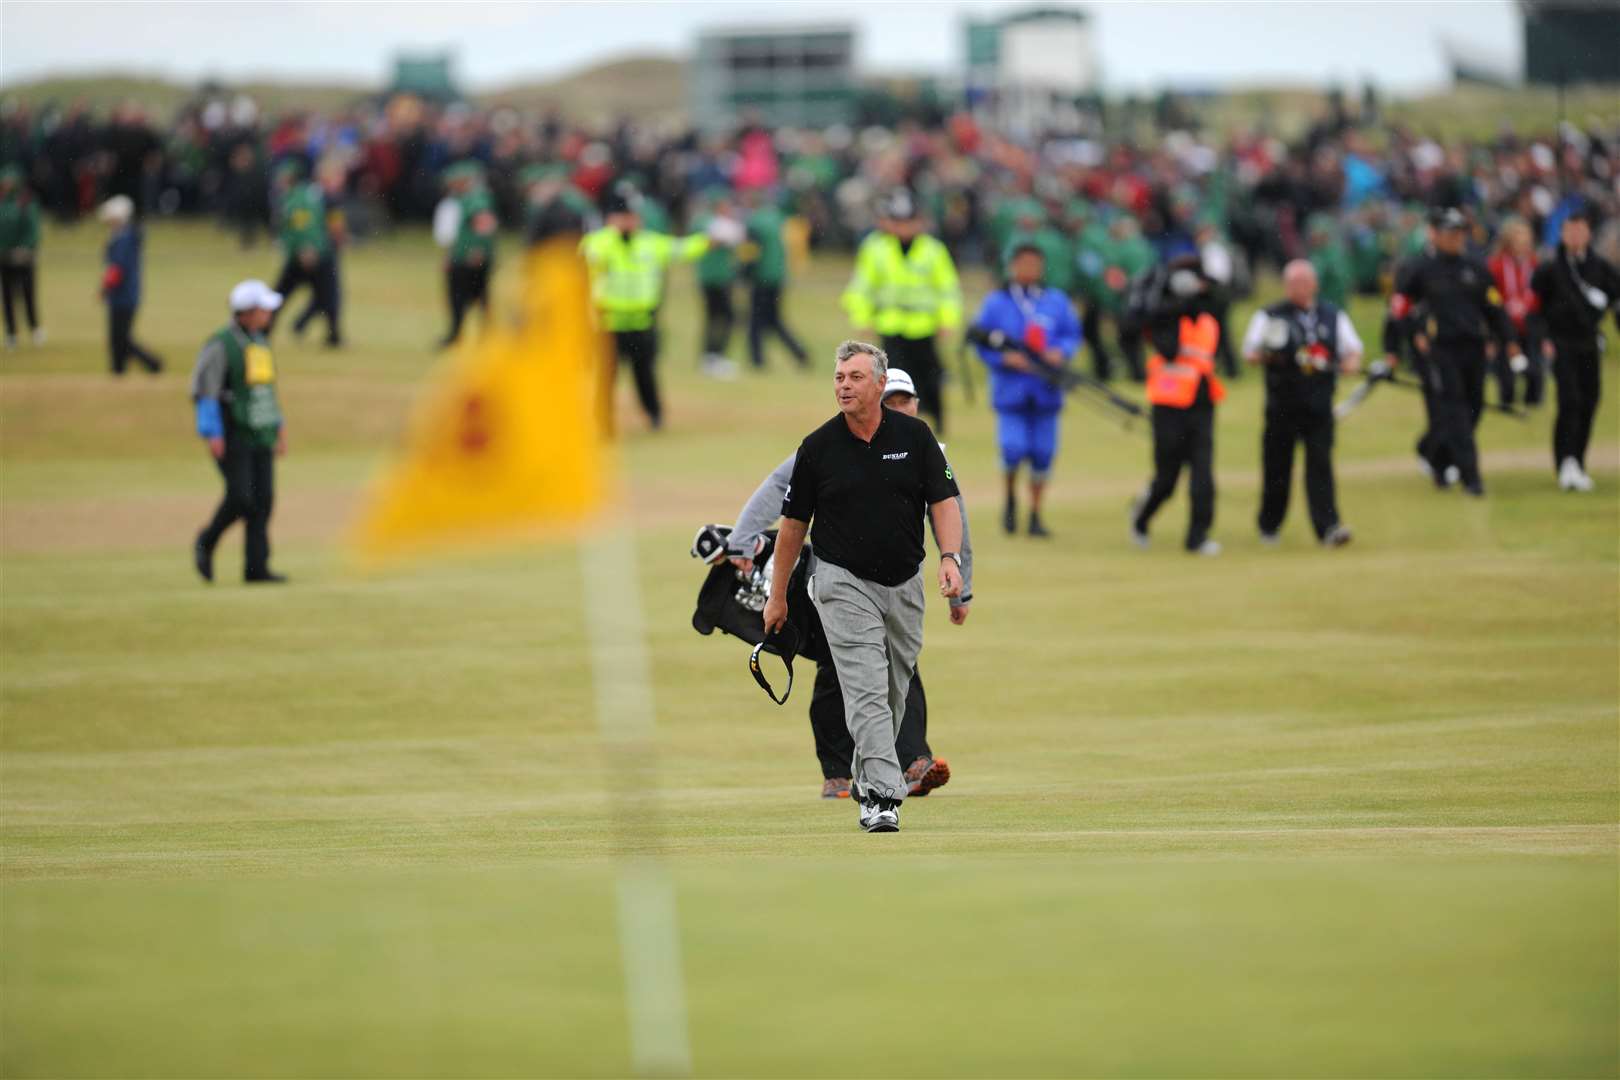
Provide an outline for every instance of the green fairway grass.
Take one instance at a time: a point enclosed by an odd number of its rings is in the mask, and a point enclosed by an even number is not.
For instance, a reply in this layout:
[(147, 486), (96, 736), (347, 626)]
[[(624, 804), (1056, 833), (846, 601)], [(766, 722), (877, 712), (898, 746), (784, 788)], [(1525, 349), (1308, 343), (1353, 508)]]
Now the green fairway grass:
[[(238, 531), (227, 535), (210, 588), (189, 567), (189, 542), (218, 499), (219, 478), (191, 430), (188, 369), (237, 278), (276, 275), (276, 259), (200, 224), (152, 227), (137, 338), (170, 360), (162, 377), (107, 375), (96, 232), (47, 232), (40, 290), (49, 344), (0, 354), (0, 1068), (4, 1076), (612, 1076), (633, 1069), (613, 884), (619, 857), (663, 858), (676, 889), (694, 1071), (721, 1076), (1615, 1076), (1620, 1065), (1620, 429), (1613, 344), (1591, 462), (1595, 495), (1560, 494), (1550, 464), (1550, 405), (1524, 423), (1488, 414), (1480, 428), (1488, 499), (1436, 493), (1414, 468), (1418, 397), (1382, 387), (1339, 429), (1339, 501), (1357, 539), (1340, 552), (1316, 548), (1298, 488), (1278, 549), (1257, 543), (1260, 379), (1242, 378), (1219, 413), (1217, 560), (1183, 555), (1184, 494), (1164, 508), (1146, 553), (1129, 545), (1124, 509), (1149, 469), (1146, 436), (1076, 406), (1066, 414), (1045, 543), (1003, 536), (992, 415), (954, 380), (944, 441), (971, 508), (976, 605), (963, 628), (930, 609), (923, 658), (934, 748), (953, 769), (950, 786), (905, 806), (899, 835), (862, 835), (849, 802), (822, 802), (807, 720), (810, 665), (786, 708), (771, 704), (746, 674), (746, 646), (689, 627), (701, 569), (685, 551), (698, 524), (730, 520), (761, 477), (832, 411), (829, 356), (848, 328), (835, 303), (848, 263), (821, 258), (789, 289), (787, 315), (817, 356), (806, 373), (775, 352), (770, 372), (723, 384), (699, 376), (696, 285), (680, 271), (662, 319), (668, 430), (649, 435), (621, 385), (625, 518), (633, 534), (657, 714), (656, 746), (627, 751), (598, 737), (579, 550), (567, 543), (354, 575), (339, 544), (368, 480), (397, 441), (445, 320), (437, 253), (417, 232), (381, 239), (345, 255), (346, 350), (276, 335), (291, 453), (281, 464), (272, 537), (287, 589), (243, 588)], [(1376, 345), (1377, 301), (1356, 301), (1357, 327)], [(515, 291), (516, 247), (496, 272), (503, 303)]]

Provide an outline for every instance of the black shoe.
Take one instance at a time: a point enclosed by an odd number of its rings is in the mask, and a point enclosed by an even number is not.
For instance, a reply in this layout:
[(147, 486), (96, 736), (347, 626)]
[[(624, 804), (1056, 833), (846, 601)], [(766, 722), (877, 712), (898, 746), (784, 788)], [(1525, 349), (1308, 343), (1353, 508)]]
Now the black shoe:
[(151, 374), (156, 375), (162, 373), (165, 366), (163, 361), (159, 358), (146, 365), (147, 371)]
[(324, 343), (324, 347), (329, 350), (339, 350), (343, 348), (344, 344), (341, 338), (328, 338)]
[(1464, 485), (1464, 490), (1468, 495), (1476, 497), (1483, 497), (1486, 493), (1482, 481), (1476, 480)]
[(193, 544), (193, 559), (195, 568), (205, 582), (213, 583), (213, 568), (212, 563), (213, 551), (205, 542), (200, 533)]
[(1017, 533), (1017, 512), (1016, 501), (1009, 496), (1005, 504), (1003, 519), (1003, 529), (1006, 534), (1011, 535)]
[(1031, 511), (1028, 528), (1028, 535), (1035, 538), (1048, 538), (1052, 534), (1045, 528), (1038, 512)]
[(248, 584), (282, 584), (288, 581), (287, 576), (267, 571), (261, 574), (245, 576), (243, 581)]

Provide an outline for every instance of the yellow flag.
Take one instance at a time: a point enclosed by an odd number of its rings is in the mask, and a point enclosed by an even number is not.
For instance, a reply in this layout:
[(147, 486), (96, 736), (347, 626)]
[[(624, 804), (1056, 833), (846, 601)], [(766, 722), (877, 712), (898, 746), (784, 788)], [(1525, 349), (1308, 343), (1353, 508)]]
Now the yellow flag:
[(402, 457), (381, 475), (352, 534), (352, 549), (363, 564), (454, 547), (524, 539), (554, 533), (584, 519), (603, 499), (607, 466), (599, 400), (604, 342), (593, 321), (587, 270), (569, 237), (557, 237), (533, 249), (526, 259), (522, 318), (514, 325), (491, 326), (477, 341), (461, 350), (429, 387), (415, 412)]

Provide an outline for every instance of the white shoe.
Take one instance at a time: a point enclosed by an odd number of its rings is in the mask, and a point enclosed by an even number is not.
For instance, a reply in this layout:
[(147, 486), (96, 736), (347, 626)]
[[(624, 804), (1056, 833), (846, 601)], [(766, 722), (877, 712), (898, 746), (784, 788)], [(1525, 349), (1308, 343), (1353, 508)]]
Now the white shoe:
[(1322, 546), (1329, 548), (1336, 548), (1345, 546), (1352, 541), (1352, 531), (1346, 526), (1341, 523), (1334, 525), (1325, 533), (1320, 542)]
[(737, 366), (735, 362), (726, 357), (716, 354), (710, 354), (703, 359), (703, 368), (704, 374), (711, 378), (722, 381), (734, 380), (737, 376)]
[(1450, 486), (1457, 484), (1460, 480), (1460, 470), (1458, 466), (1452, 465), (1448, 465), (1445, 469), (1443, 474), (1445, 485)]
[(1196, 548), (1192, 549), (1192, 553), (1201, 556), (1208, 557), (1212, 557), (1220, 555), (1223, 549), (1220, 543), (1211, 539), (1207, 539)]
[(32, 344), (36, 346), (41, 346), (45, 344), (46, 340), (46, 330), (42, 327), (36, 327), (32, 332)]
[(869, 802), (864, 801), (860, 804), (859, 819), (860, 827), (867, 832), (899, 832), (898, 804), (891, 801), (875, 799)]
[(1572, 457), (1566, 457), (1561, 464), (1558, 477), (1559, 486), (1561, 490), (1566, 491), (1587, 492), (1593, 490), (1594, 485), (1590, 478), (1584, 471), (1577, 460)]
[(1269, 547), (1277, 547), (1280, 542), (1279, 534), (1275, 532), (1267, 532), (1262, 530), (1259, 534), (1260, 543), (1264, 546)]

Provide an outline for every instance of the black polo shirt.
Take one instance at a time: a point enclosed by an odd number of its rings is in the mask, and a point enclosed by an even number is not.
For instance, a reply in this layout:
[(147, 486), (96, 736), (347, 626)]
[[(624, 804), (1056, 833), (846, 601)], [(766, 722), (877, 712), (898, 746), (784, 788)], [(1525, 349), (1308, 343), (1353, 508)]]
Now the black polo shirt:
[(958, 487), (932, 432), (924, 421), (885, 408), (870, 444), (853, 435), (841, 413), (807, 436), (800, 445), (782, 511), (784, 517), (814, 524), (813, 544), (816, 557), (880, 585), (897, 586), (915, 576), (924, 558), (923, 521), (928, 505), (958, 496)]

